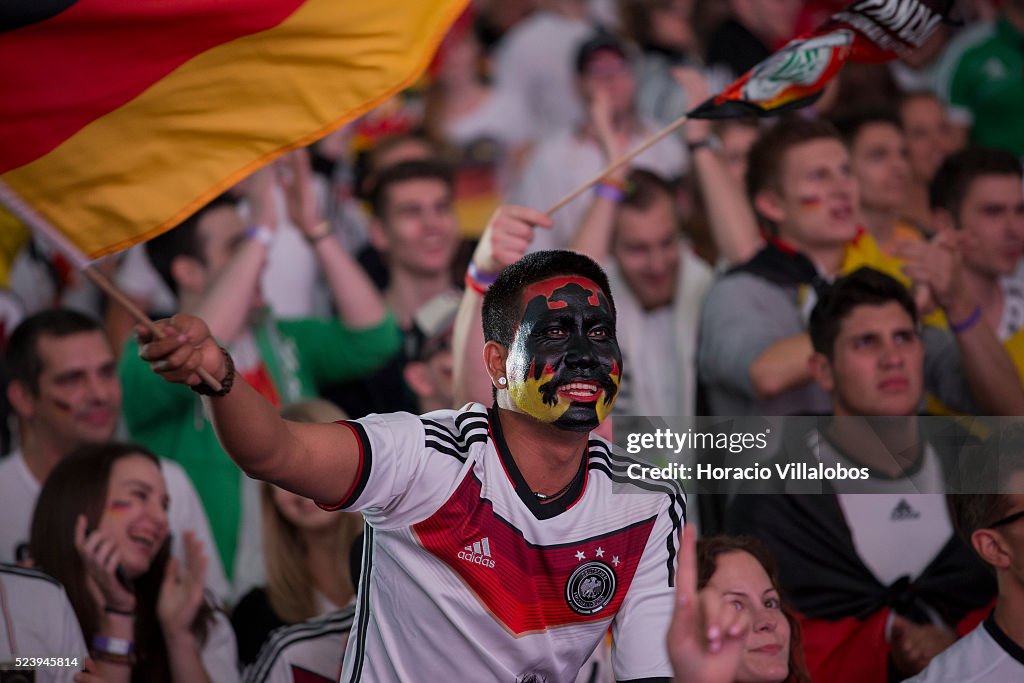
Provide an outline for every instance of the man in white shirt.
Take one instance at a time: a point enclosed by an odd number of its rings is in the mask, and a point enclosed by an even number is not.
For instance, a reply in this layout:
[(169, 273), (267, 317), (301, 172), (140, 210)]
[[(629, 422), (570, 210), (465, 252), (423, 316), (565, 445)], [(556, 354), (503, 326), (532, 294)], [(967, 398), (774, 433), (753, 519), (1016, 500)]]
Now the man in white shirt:
[[(12, 334), (5, 351), (5, 361), (10, 377), (6, 395), (18, 420), (19, 448), (0, 460), (0, 500), (4, 501), (0, 515), (0, 562), (12, 563), (28, 560), (27, 551), (32, 516), (41, 486), (58, 462), (81, 445), (109, 441), (114, 437), (121, 409), (121, 392), (113, 351), (98, 322), (78, 312), (65, 309), (48, 309), (25, 319)], [(213, 549), (208, 523), (191, 483), (181, 467), (167, 460), (161, 461), (171, 500), (170, 524), (175, 536), (175, 554), (180, 556), (182, 532), (191, 528), (209, 551)], [(207, 574), (207, 586), (221, 597), (227, 593), (226, 579), (214, 553), (207, 553), (212, 559)]]
[(983, 623), (933, 660), (926, 669), (907, 683), (975, 683), (1024, 680), (1024, 546), (1024, 463), (1021, 458), (1024, 453), (1024, 429), (1017, 425), (991, 438), (972, 467), (982, 478), (971, 489), (978, 492), (958, 495), (954, 499), (954, 514), (958, 530), (981, 558), (995, 573), (998, 586), (998, 596), (995, 609)]

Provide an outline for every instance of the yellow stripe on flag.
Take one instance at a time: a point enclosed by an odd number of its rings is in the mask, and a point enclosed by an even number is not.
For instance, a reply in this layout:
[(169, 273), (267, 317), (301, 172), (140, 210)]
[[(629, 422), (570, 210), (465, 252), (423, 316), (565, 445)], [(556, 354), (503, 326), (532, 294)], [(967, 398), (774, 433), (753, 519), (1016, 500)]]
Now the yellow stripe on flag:
[(285, 151), (310, 143), (365, 112), (412, 83), (426, 67), (445, 32), (468, 0), (375, 0), (369, 1), (307, 0), (294, 14), (272, 29), (226, 43), (193, 58), (122, 107), (90, 123), (51, 152), (1, 177), (8, 185), (92, 259), (119, 251), (175, 226), (215, 196)]

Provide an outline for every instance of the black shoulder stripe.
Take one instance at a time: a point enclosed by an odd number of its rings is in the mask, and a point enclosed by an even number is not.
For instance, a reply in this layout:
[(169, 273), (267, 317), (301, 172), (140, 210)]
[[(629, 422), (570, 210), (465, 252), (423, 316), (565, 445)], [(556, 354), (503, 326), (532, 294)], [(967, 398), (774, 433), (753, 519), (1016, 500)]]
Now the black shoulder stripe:
[[(642, 481), (650, 487), (658, 487), (669, 495), (676, 495), (685, 496), (685, 490), (679, 481), (671, 479), (666, 479), (650, 481), (629, 478), (627, 474), (629, 466), (634, 464), (647, 467), (651, 466), (631, 460), (622, 461), (609, 458), (603, 453), (596, 451), (591, 451), (591, 463), (599, 463), (605, 466), (609, 471), (621, 476), (627, 475), (624, 483), (638, 484)], [(651, 488), (648, 490), (656, 490), (655, 488)]]
[[(370, 613), (370, 583), (373, 570), (372, 564), (374, 541), (374, 531), (372, 526), (365, 524), (362, 566), (357, 594), (358, 606), (357, 611), (358, 619), (355, 637), (353, 665), (349, 683), (358, 683), (361, 677), (361, 673), (366, 652), (366, 642)], [(348, 647), (353, 647), (350, 642)]]
[(461, 426), (462, 422), (472, 419), (480, 419), (484, 424), (488, 424), (487, 419), (487, 414), (485, 413), (470, 411), (457, 414), (454, 419), (456, 425)]
[(424, 430), (427, 435), (433, 435), (451, 442), (453, 446), (463, 448), (472, 443), (484, 441), (488, 438), (488, 433), (486, 429), (472, 427), (454, 432), (450, 429), (432, 420), (422, 419)]
[(285, 650), (292, 645), (309, 640), (317, 639), (329, 635), (342, 634), (350, 632), (354, 614), (354, 607), (343, 610), (304, 622), (279, 628), (272, 632), (263, 648), (261, 648), (258, 658), (246, 671), (245, 681), (264, 681), (273, 666)]
[(464, 435), (454, 435), (447, 431), (428, 425), (424, 425), (424, 431), (427, 438), (435, 437), (445, 441), (461, 451), (468, 451), (468, 447), (475, 443), (484, 442), (489, 438), (486, 432), (476, 432), (468, 436)]
[(63, 588), (62, 584), (57, 580), (51, 576), (39, 570), (22, 567), (16, 565), (0, 564), (0, 573), (7, 574), (16, 575), (31, 579), (41, 580), (52, 584), (58, 587)]
[(425, 442), (425, 446), (450, 456), (464, 463), (467, 459), (466, 454), (454, 449), (447, 445), (435, 440), (428, 438)]

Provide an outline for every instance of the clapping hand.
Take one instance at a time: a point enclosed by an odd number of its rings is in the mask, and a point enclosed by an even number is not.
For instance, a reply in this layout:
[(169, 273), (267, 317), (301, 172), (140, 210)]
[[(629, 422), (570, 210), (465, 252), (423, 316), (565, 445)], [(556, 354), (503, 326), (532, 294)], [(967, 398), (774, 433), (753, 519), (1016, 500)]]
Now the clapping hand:
[(157, 602), (157, 614), (166, 638), (187, 635), (190, 631), (191, 625), (204, 599), (206, 569), (208, 561), (203, 552), (202, 545), (191, 531), (185, 531), (184, 538), (185, 560), (183, 565), (175, 558), (171, 558), (168, 562)]

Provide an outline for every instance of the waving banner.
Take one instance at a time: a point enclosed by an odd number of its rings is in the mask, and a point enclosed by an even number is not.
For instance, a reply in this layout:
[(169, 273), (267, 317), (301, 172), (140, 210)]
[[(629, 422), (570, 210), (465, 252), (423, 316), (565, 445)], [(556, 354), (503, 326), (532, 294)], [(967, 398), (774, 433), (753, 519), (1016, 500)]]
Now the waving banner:
[(947, 19), (953, 0), (859, 0), (831, 17), (825, 24), (809, 34), (795, 38), (770, 57), (757, 65), (716, 96), (708, 100), (689, 113), (692, 118), (727, 118), (754, 115), (772, 115), (809, 105), (819, 97), (826, 84), (837, 74), (846, 62), (879, 63), (894, 59), (901, 53), (921, 46), (936, 27)]
[(373, 107), (413, 82), (429, 63), (440, 40), (468, 0), (374, 0), (370, 2), (320, 0), (5, 0), (0, 14), (0, 144), (0, 198), (35, 226), (52, 225), (64, 240), (90, 259), (115, 252), (168, 230), (218, 194), (279, 154), (312, 142)]

